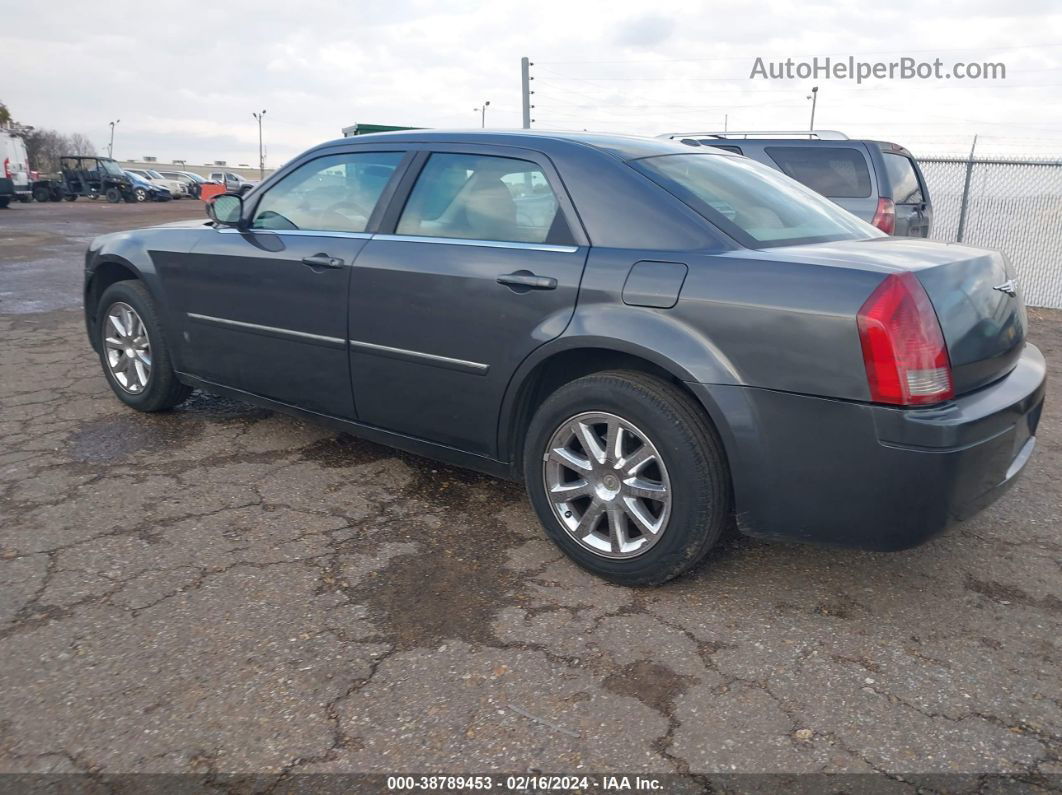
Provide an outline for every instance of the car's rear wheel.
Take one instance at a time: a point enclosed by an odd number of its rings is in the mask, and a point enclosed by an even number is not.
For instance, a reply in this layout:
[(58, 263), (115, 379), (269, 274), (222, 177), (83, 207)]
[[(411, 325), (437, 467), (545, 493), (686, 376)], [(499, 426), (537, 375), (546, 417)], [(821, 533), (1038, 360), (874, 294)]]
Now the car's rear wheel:
[(107, 188), (106, 197), (109, 203), (119, 203), (122, 197), (119, 189), (115, 187)]
[(8, 207), (10, 201), (10, 197), (0, 197), (0, 209)]
[(78, 196), (75, 194), (71, 194), (64, 197), (65, 201), (73, 202), (77, 200)]
[(186, 399), (192, 390), (177, 379), (153, 299), (140, 281), (129, 280), (115, 283), (103, 293), (96, 316), (97, 345), (103, 370), (112, 389), (120, 400), (137, 410), (151, 412), (169, 409)]
[(587, 376), (567, 384), (545, 400), (533, 418), (525, 440), (524, 473), (531, 501), (550, 538), (579, 565), (602, 577), (624, 585), (657, 585), (695, 566), (719, 538), (730, 517), (730, 481), (724, 453), (715, 430), (692, 399), (677, 387), (656, 377), (633, 371), (612, 371)]
[(42, 203), (50, 201), (51, 197), (51, 191), (48, 187), (42, 186), (34, 189), (33, 196), (36, 201)]

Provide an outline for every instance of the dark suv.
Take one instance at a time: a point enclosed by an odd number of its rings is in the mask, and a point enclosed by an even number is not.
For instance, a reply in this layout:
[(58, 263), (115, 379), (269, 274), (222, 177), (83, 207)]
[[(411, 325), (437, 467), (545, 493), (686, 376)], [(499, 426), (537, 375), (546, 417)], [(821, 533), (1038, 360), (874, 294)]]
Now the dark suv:
[(895, 143), (870, 140), (852, 140), (840, 132), (823, 130), (811, 133), (764, 132), (678, 133), (661, 136), (695, 146), (712, 146), (749, 157), (782, 172), (804, 184), (890, 235), (928, 238), (932, 221), (933, 209), (926, 183), (916, 159), (907, 149)]
[(526, 482), (531, 502), (550, 537), (579, 564), (618, 583), (660, 583), (696, 564), (733, 519), (747, 533), (887, 549), (910, 546), (995, 499), (1015, 480), (1033, 451), (1044, 391), (1045, 359), (1025, 338), (1026, 314), (1008, 263), (998, 252), (889, 237), (774, 169), (717, 149), (635, 137), (553, 133), (413, 131), (336, 140), (298, 156), (248, 195), (224, 194), (207, 206), (213, 223), (190, 222), (95, 238), (86, 256), (85, 300), (87, 331), (115, 395), (133, 408), (151, 412), (175, 406), (195, 387), (256, 402), (410, 451)]

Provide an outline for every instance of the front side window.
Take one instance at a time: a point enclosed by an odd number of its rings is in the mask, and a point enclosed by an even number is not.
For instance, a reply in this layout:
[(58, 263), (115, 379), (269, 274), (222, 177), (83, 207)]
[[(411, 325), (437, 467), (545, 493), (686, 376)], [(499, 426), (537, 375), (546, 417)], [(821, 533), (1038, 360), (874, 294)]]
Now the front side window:
[(312, 160), (293, 171), (266, 192), (257, 206), (251, 225), (255, 229), (364, 232), (370, 217), (384, 189), (403, 156), (402, 152), (364, 152), (331, 155)]
[(554, 193), (542, 169), (533, 162), (511, 158), (465, 154), (432, 154), (421, 173), (401, 215), (396, 231), (400, 235), (439, 237), (508, 242), (538, 243), (568, 241), (570, 237)]
[(771, 168), (746, 158), (691, 153), (687, 154), (655, 156), (632, 161), (631, 165), (725, 231), (753, 248), (806, 243), (873, 238), (884, 234), (809, 188)]
[(921, 204), (924, 200), (920, 183), (912, 161), (908, 156), (892, 153), (883, 153), (883, 158), (892, 190), (892, 197), (897, 205), (915, 204)]
[(800, 147), (766, 147), (765, 151), (784, 173), (825, 196), (832, 198), (864, 198), (871, 196), (871, 179), (866, 159), (860, 151), (850, 147), (815, 146)]

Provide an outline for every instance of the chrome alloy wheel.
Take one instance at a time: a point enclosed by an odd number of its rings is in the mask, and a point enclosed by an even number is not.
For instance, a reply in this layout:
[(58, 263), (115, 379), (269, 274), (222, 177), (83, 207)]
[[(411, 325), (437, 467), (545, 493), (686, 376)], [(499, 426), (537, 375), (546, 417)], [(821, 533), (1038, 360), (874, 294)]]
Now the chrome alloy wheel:
[(105, 320), (106, 327), (104, 341), (107, 365), (114, 380), (126, 391), (133, 394), (139, 394), (143, 392), (149, 381), (152, 363), (150, 341), (146, 328), (140, 316), (128, 303), (116, 302), (109, 307)]
[(644, 553), (663, 536), (670, 515), (672, 495), (668, 473), (662, 457), (644, 432), (619, 416), (602, 412), (583, 412), (565, 421), (552, 436), (543, 458), (543, 474), (546, 493), (556, 517), (578, 543), (598, 555), (610, 558), (630, 558)]

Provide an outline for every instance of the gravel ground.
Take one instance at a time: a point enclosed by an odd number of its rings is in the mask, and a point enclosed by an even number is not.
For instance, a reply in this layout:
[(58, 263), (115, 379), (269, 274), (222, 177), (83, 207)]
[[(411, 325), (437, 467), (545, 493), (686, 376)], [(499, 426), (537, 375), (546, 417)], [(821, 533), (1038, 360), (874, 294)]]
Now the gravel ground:
[[(1062, 772), (1060, 525), (1060, 408), (1048, 400), (1033, 461), (1021, 482), (998, 504), (921, 548), (890, 555), (730, 539), (691, 575), (659, 589), (634, 590), (606, 584), (573, 567), (543, 536), (520, 487), (403, 454), (263, 410), (198, 393), (172, 414), (145, 416), (126, 409), (111, 395), (84, 335), (79, 306), (83, 246), (98, 232), (199, 215), (199, 202), (137, 206), (80, 202), (10, 207), (0, 220), (0, 771), (122, 773), (456, 772), (646, 772), (678, 775), (700, 789), (713, 774), (854, 772), (890, 791), (909, 791), (923, 774), (1013, 774), (1017, 789), (1058, 786)], [(1032, 311), (1032, 337), (1050, 361), (1054, 395), (1062, 369), (1062, 312)], [(984, 786), (984, 779), (947, 779), (946, 789)]]

